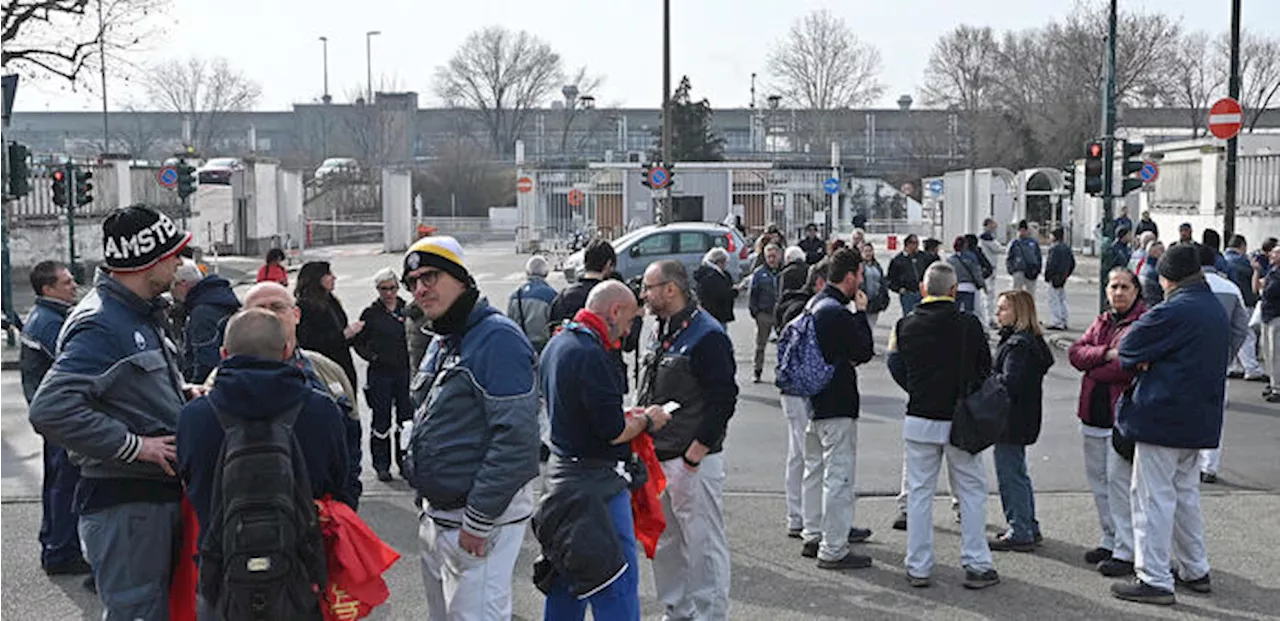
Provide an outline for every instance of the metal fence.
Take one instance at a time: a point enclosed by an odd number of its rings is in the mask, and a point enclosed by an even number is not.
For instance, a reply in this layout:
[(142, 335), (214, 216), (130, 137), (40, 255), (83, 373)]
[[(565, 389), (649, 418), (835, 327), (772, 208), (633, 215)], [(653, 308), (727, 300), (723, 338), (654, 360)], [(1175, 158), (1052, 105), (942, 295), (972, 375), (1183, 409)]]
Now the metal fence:
[(1238, 166), (1238, 191), (1237, 204), (1243, 210), (1258, 210), (1270, 212), (1280, 212), (1280, 154), (1240, 156)]

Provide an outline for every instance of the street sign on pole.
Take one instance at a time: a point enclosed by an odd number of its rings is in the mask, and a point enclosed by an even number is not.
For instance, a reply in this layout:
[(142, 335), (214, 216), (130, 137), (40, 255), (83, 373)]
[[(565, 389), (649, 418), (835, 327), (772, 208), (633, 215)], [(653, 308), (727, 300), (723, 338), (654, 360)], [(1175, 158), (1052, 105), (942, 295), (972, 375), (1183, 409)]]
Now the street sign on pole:
[(533, 181), (530, 177), (524, 176), (517, 179), (517, 190), (521, 193), (527, 193), (533, 190)]
[(179, 176), (177, 169), (172, 166), (164, 166), (157, 172), (157, 181), (163, 186), (170, 189), (174, 188), (177, 184)]
[(839, 190), (839, 180), (834, 177), (828, 177), (823, 183), (823, 189), (828, 194), (836, 194)]
[(935, 195), (940, 195), (943, 191), (944, 186), (942, 180), (938, 179), (934, 179), (929, 182), (928, 187), (930, 194)]
[(580, 190), (575, 188), (568, 191), (567, 198), (568, 204), (573, 207), (577, 207), (582, 205), (584, 198), (584, 193)]
[(1228, 97), (1220, 99), (1212, 105), (1209, 112), (1208, 121), (1209, 131), (1216, 137), (1223, 140), (1228, 140), (1238, 135), (1243, 123), (1243, 111), (1239, 102), (1234, 99)]
[(668, 170), (662, 166), (655, 166), (648, 172), (650, 185), (651, 189), (660, 189), (665, 187), (670, 181), (670, 175)]
[(1145, 161), (1139, 173), (1140, 179), (1145, 183), (1149, 184), (1157, 180), (1159, 176), (1159, 169), (1156, 163), (1151, 161)]

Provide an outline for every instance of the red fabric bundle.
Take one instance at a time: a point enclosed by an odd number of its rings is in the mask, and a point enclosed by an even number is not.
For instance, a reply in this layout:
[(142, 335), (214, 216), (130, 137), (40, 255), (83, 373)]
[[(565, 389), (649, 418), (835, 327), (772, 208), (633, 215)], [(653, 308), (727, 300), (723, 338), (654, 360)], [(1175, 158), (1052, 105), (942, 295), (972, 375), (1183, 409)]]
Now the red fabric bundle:
[(641, 433), (633, 438), (630, 443), (631, 451), (641, 458), (648, 472), (648, 479), (641, 489), (633, 492), (631, 499), (636, 537), (643, 545), (646, 557), (652, 559), (655, 553), (658, 540), (665, 528), (665, 519), (660, 501), (660, 495), (665, 489), (667, 482), (660, 463), (657, 458), (652, 440), (647, 433)]
[(381, 576), (401, 557), (396, 551), (384, 543), (351, 508), (325, 495), (323, 499), (316, 501), (326, 553), (329, 583), (326, 587), (323, 611), (326, 621), (350, 621), (366, 617), (375, 607), (385, 602), (389, 596), (389, 589)]
[(177, 552), (171, 580), (169, 596), (169, 620), (174, 621), (196, 621), (196, 597), (198, 585), (198, 569), (194, 558), (198, 553), (197, 544), (199, 533), (199, 523), (193, 507), (184, 493), (181, 502), (181, 521), (182, 535)]

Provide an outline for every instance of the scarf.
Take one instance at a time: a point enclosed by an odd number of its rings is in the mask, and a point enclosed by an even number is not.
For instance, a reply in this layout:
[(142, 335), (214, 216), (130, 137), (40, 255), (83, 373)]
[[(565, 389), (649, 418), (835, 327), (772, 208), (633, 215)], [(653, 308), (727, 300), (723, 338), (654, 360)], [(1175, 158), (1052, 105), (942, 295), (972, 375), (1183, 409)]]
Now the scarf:
[(614, 351), (619, 349), (622, 344), (618, 341), (610, 340), (610, 331), (605, 319), (585, 308), (578, 311), (574, 316), (573, 321), (587, 328), (597, 336), (606, 350), (607, 351)]
[(479, 291), (474, 288), (468, 288), (450, 307), (442, 316), (437, 319), (427, 321), (427, 329), (434, 333), (447, 336), (461, 333), (465, 330), (469, 316), (479, 298)]

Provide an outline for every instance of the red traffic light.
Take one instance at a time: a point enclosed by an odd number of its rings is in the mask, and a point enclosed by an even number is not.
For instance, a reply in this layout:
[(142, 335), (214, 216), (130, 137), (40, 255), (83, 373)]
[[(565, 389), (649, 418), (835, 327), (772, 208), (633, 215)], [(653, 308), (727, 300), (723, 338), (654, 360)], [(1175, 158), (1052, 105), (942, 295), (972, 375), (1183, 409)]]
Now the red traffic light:
[(1103, 144), (1095, 142), (1090, 144), (1088, 148), (1089, 157), (1098, 158), (1102, 157), (1103, 153)]
[(65, 172), (62, 170), (58, 170), (53, 173), (52, 178), (56, 181), (61, 181), (65, 179)]

